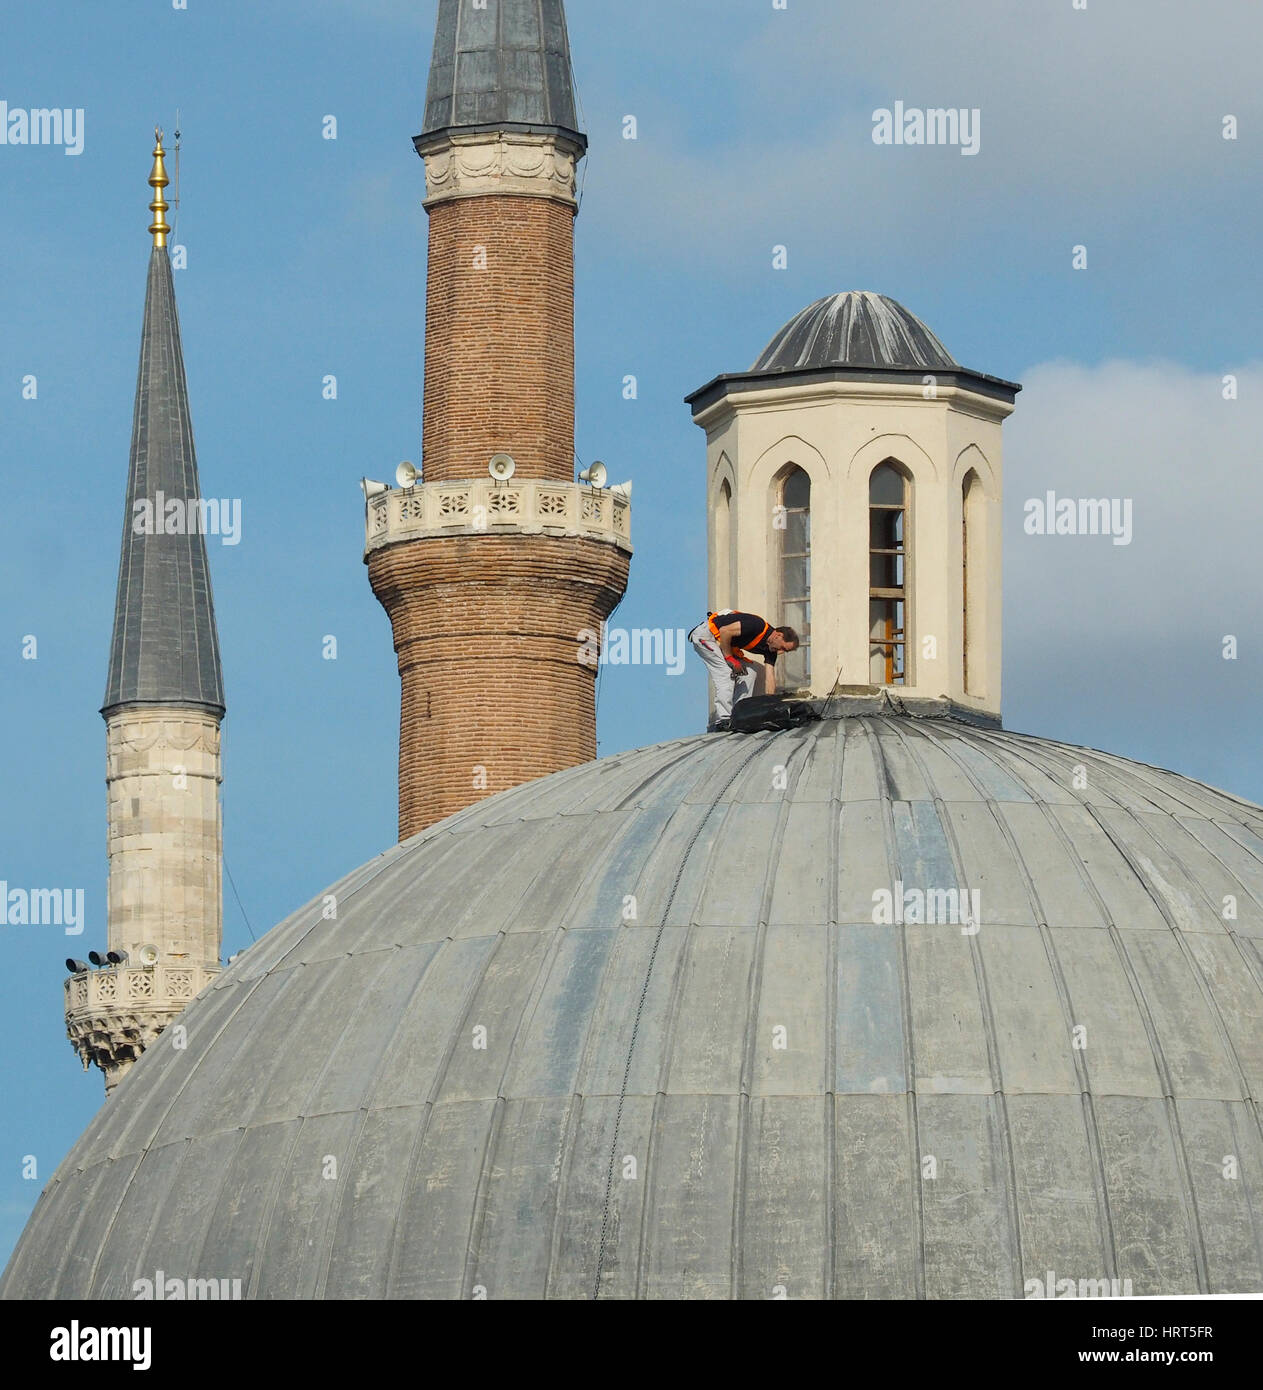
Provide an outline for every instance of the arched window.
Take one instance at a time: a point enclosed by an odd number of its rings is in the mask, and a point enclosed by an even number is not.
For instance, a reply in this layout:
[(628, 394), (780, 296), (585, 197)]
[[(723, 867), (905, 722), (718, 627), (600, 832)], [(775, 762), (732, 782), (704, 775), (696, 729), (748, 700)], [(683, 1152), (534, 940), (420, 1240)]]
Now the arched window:
[(981, 645), (983, 638), (982, 602), (985, 580), (982, 562), (982, 486), (977, 473), (971, 470), (962, 484), (962, 612), (963, 678), (965, 694), (973, 695), (982, 694), (984, 665)]
[(905, 685), (908, 681), (907, 649), (909, 624), (907, 573), (909, 557), (907, 544), (908, 480), (890, 461), (877, 466), (870, 479), (870, 683), (877, 685)]
[(714, 554), (713, 558), (715, 583), (713, 595), (717, 611), (730, 608), (733, 602), (732, 587), (731, 500), (732, 495), (729, 483), (726, 479), (721, 485), (717, 498), (714, 521)]
[(781, 482), (777, 516), (780, 539), (778, 563), (779, 587), (777, 613), (771, 620), (777, 626), (791, 626), (799, 633), (800, 644), (797, 650), (782, 657), (778, 662), (778, 688), (789, 690), (809, 687), (811, 676), (810, 634), (811, 612), (811, 585), (810, 478), (804, 470), (795, 467), (785, 474)]

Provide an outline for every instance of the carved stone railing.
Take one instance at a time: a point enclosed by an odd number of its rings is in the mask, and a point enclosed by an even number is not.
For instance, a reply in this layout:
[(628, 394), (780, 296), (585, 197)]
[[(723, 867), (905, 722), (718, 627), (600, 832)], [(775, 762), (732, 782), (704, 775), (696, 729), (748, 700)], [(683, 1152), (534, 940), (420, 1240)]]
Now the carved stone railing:
[(103, 1070), (108, 1094), (130, 1065), (220, 972), (192, 965), (158, 965), (151, 967), (123, 965), (84, 972), (69, 977), (64, 981), (67, 1035), (82, 1060), (85, 1070), (95, 1063)]
[(531, 534), (583, 537), (608, 542), (630, 553), (630, 499), (609, 490), (597, 490), (585, 485), (534, 480), (495, 481), (489, 478), (482, 480), (421, 484), (409, 489), (395, 489), (369, 499), (366, 510), (366, 555), (385, 546), (432, 536)]

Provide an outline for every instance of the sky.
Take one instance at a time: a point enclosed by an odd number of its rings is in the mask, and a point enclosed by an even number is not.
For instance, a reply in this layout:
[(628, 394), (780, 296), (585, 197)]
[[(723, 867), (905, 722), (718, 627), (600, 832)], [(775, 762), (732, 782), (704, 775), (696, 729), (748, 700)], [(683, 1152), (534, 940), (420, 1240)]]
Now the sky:
[[(577, 455), (634, 482), (632, 578), (619, 626), (690, 629), (705, 611), (705, 443), (682, 398), (719, 373), (746, 370), (781, 325), (814, 299), (847, 289), (887, 293), (926, 321), (962, 365), (1024, 384), (1004, 434), (1004, 712), (1006, 727), (1116, 752), (1263, 802), (1260, 724), (1263, 478), (1263, 274), (1260, 269), (1263, 7), (1241, 0), (734, 0), (568, 0), (567, 14), (588, 150), (576, 236)], [(241, 544), (209, 548), (225, 676), (225, 958), (395, 839), (398, 682), (388, 623), (363, 570), (361, 476), (385, 477), (420, 452), (426, 237), (423, 168), (410, 143), (421, 124), (436, 0), (44, 0), (5, 6), (0, 98), (9, 107), (83, 110), (83, 150), (0, 144), (0, 712), (0, 882), (85, 890), (86, 931), (72, 940), (55, 927), (1, 926), (0, 1034), (5, 1054), (0, 1152), (0, 1258), (6, 1258), (43, 1184), (103, 1101), (100, 1074), (84, 1075), (63, 1031), (62, 961), (105, 943), (104, 694), (149, 243), (148, 179), (154, 122), (182, 133), (177, 286), (203, 493), (242, 501)], [(605, 667), (598, 694), (601, 754), (694, 734), (706, 720), (706, 677), (692, 660), (679, 677), (657, 667)], [(1027, 535), (1025, 503), (1048, 493), (1128, 500), (1133, 538)], [(874, 143), (874, 112), (896, 105), (977, 110), (978, 150)]]

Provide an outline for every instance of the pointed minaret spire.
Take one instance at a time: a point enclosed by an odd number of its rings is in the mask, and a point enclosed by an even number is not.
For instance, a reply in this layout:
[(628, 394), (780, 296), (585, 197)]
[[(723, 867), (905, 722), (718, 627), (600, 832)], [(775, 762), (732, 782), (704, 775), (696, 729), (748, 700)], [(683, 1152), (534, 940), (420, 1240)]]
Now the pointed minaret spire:
[(564, 136), (586, 149), (586, 138), (579, 130), (568, 36), (562, 0), (492, 0), (487, 7), (476, 7), (467, 0), (440, 0), (426, 103), (424, 131), (416, 140), (421, 153), (434, 136), (457, 131), (515, 130)]
[(156, 190), (150, 231), (153, 236), (142, 337), (113, 640), (103, 714), (131, 705), (173, 705), (204, 709), (221, 718), (225, 712), (220, 661), (205, 541), (200, 524), (200, 487), (170, 257), (167, 248), (164, 153), (160, 131), (149, 183)]
[(108, 966), (75, 974), (66, 983), (67, 1031), (86, 1067), (95, 1062), (105, 1073), (107, 1094), (141, 1053), (218, 971), (222, 929), (220, 781), (220, 727), (225, 704), (205, 538), (208, 520), (218, 516), (218, 503), (202, 503), (170, 257), (167, 248), (165, 150), (158, 130), (151, 185), (152, 236), (115, 614), (105, 701), (109, 839)]

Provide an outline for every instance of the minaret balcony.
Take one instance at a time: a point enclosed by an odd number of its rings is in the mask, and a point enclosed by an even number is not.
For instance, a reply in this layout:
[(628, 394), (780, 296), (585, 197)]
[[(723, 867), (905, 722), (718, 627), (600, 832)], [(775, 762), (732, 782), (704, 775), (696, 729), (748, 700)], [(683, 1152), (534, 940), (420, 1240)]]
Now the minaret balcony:
[(220, 973), (197, 965), (169, 965), (141, 966), (123, 965), (81, 972), (64, 981), (67, 1035), (87, 1067), (94, 1062), (106, 1072), (108, 1089), (117, 1077), (208, 984)]
[(584, 538), (607, 542), (631, 554), (630, 499), (621, 492), (578, 484), (525, 479), (502, 482), (490, 479), (424, 484), (374, 495), (367, 501), (365, 555), (395, 544), (433, 537), (518, 534)]

